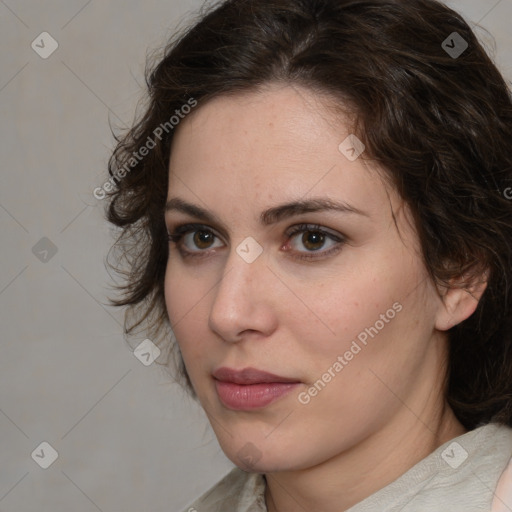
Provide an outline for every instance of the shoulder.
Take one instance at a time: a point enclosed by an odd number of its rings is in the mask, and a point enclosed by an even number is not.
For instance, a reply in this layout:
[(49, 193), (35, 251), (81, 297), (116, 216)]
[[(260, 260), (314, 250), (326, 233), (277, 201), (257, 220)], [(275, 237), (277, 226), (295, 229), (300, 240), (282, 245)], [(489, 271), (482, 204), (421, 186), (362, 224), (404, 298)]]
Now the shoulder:
[[(445, 460), (449, 464), (448, 456), (453, 454), (447, 451), (454, 448), (456, 453), (463, 447), (463, 458), (453, 466), (455, 470), (450, 480), (454, 485), (458, 484), (468, 498), (474, 494), (481, 498), (486, 497), (485, 501), (487, 510), (492, 501), (492, 512), (505, 511), (510, 512), (511, 508), (495, 508), (499, 505), (503, 505), (503, 501), (506, 497), (506, 489), (512, 489), (512, 467), (510, 463), (512, 459), (512, 428), (502, 424), (490, 423), (454, 440), (442, 453)], [(463, 461), (467, 456), (467, 464)]]
[(493, 499), (491, 512), (509, 512), (512, 508), (512, 456), (509, 460), (507, 465), (501, 474), (497, 484)]
[(195, 501), (186, 509), (182, 512), (224, 512), (228, 510), (231, 512), (266, 512), (264, 498), (265, 482), (262, 474), (252, 473), (248, 473), (238, 468), (233, 468), (227, 475)]
[(508, 503), (507, 493), (512, 492), (512, 467), (510, 463), (512, 459), (512, 428), (505, 425), (494, 423), (489, 423), (447, 443), (441, 451), (441, 457), (448, 465), (437, 483), (441, 486), (448, 483), (451, 489), (457, 489), (460, 502), (467, 502), (467, 507), (472, 503), (476, 510), (488, 510), (491, 504), (491, 512), (511, 512)]
[[(508, 478), (506, 470), (512, 457), (512, 428), (490, 422), (445, 443), (395, 481), (350, 509), (350, 512), (380, 512), (385, 511), (422, 512), (426, 510), (432, 510), (456, 512), (478, 511), (493, 512), (511, 512), (512, 509), (505, 500)], [(493, 499), (497, 502), (495, 506), (506, 504), (503, 508), (490, 509)], [(504, 481), (503, 487), (499, 487), (501, 477)]]

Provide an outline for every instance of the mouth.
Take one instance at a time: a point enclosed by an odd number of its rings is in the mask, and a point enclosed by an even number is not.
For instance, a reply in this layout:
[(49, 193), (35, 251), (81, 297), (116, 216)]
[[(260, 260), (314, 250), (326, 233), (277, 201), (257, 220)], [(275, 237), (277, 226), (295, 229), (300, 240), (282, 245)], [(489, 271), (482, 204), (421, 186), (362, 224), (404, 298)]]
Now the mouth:
[(238, 370), (222, 367), (217, 370), (212, 374), (214, 379), (216, 390), (220, 400), (225, 407), (234, 410), (248, 410), (259, 409), (267, 406), (290, 392), (294, 388), (302, 383), (297, 379), (279, 376), (271, 373), (251, 368), (246, 368), (242, 370)]

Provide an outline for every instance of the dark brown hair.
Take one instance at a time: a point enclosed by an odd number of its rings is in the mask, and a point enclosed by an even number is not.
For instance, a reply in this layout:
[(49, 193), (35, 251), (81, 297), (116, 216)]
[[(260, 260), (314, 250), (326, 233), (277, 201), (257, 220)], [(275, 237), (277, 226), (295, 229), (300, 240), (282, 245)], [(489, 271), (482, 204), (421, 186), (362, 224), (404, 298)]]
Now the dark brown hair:
[[(512, 202), (505, 192), (512, 184), (512, 101), (509, 87), (463, 18), (435, 0), (227, 0), (200, 14), (199, 21), (168, 43), (163, 55), (147, 72), (148, 102), (140, 119), (124, 136), (116, 138), (117, 146), (109, 163), (109, 171), (118, 188), (108, 194), (108, 220), (122, 230), (115, 244), (115, 266), (125, 277), (122, 296), (112, 303), (128, 307), (125, 328), (128, 335), (144, 327), (156, 343), (176, 353), (165, 305), (164, 280), (168, 248), (163, 212), (167, 194), (170, 151), (173, 131), (169, 118), (193, 99), (200, 106), (216, 96), (255, 90), (274, 81), (303, 86), (357, 112), (356, 134), (366, 145), (365, 156), (377, 161), (413, 212), (426, 266), (436, 283), (488, 273), (488, 286), (474, 315), (449, 331), (449, 363), (447, 398), (457, 417), (469, 429), (492, 420), (512, 425)], [(154, 145), (143, 158), (133, 158), (151, 140)], [(190, 383), (181, 360), (180, 371), (190, 391)], [(157, 128), (165, 125), (166, 129), (162, 136)], [(459, 55), (449, 49), (465, 50)]]

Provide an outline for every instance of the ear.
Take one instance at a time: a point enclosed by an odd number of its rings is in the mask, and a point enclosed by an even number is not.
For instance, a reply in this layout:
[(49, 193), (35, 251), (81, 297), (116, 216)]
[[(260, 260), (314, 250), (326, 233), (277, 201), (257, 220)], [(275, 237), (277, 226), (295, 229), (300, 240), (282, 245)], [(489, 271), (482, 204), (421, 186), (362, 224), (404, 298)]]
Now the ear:
[(462, 322), (471, 316), (475, 311), (488, 283), (488, 271), (482, 274), (473, 276), (468, 280), (467, 276), (463, 276), (451, 280), (448, 286), (438, 286), (441, 298), (437, 312), (435, 326), (438, 330), (445, 331)]

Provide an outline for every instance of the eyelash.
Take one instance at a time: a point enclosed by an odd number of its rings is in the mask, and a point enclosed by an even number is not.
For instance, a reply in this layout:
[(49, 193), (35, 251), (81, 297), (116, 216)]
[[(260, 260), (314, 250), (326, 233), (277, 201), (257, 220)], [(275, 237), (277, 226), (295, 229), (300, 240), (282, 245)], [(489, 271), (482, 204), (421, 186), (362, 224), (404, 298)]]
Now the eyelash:
[[(328, 257), (340, 251), (345, 241), (344, 237), (335, 235), (323, 229), (318, 225), (306, 224), (300, 224), (289, 229), (286, 235), (289, 239), (300, 233), (309, 232), (318, 233), (338, 243), (328, 250), (322, 252), (318, 251), (292, 256), (294, 259), (308, 261), (323, 259)], [(200, 258), (207, 257), (209, 253), (215, 251), (215, 249), (195, 251), (189, 251), (183, 248), (182, 241), (185, 235), (199, 231), (207, 232), (212, 234), (217, 238), (219, 238), (210, 228), (204, 225), (196, 224), (184, 224), (175, 228), (173, 233), (168, 234), (168, 241), (176, 244), (182, 258)]]

